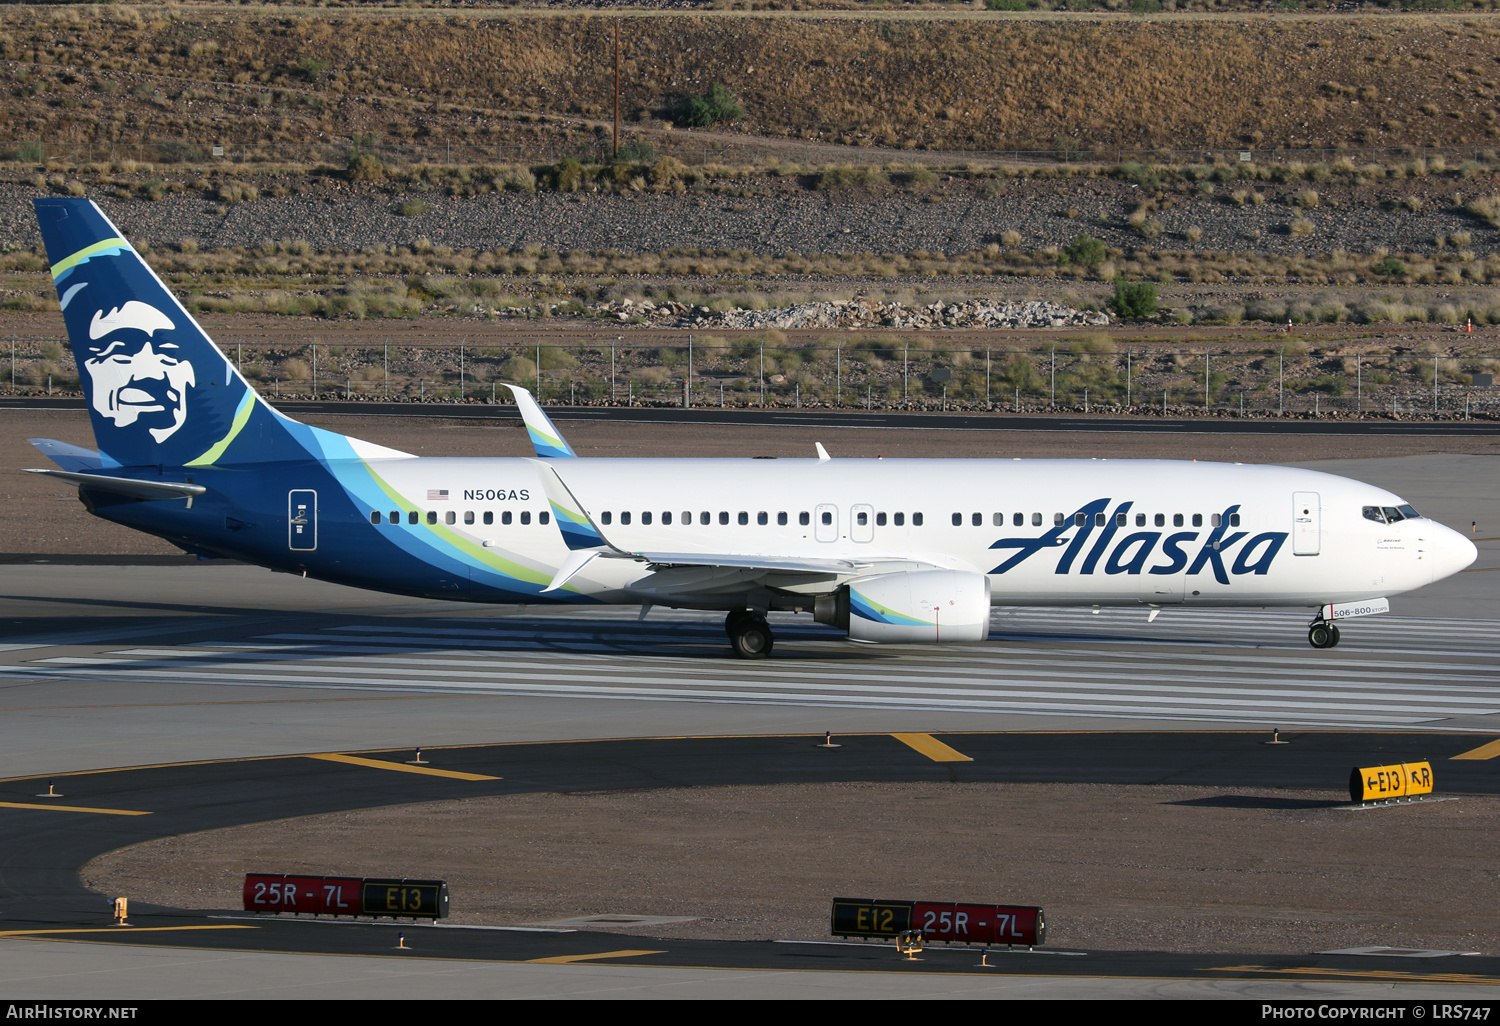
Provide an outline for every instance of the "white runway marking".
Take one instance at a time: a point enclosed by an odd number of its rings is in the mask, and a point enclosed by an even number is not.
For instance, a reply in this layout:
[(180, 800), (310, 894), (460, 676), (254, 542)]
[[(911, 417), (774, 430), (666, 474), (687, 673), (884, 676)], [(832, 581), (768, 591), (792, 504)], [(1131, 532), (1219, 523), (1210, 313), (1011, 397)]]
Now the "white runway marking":
[(1500, 668), (1492, 658), (1498, 622), (1381, 617), (1345, 624), (1343, 645), (1330, 652), (1305, 646), (1305, 614), (1172, 609), (1149, 626), (1140, 610), (996, 609), (988, 643), (947, 646), (855, 646), (804, 618), (773, 618), (778, 639), (775, 658), (759, 663), (732, 659), (719, 621), (708, 614), (657, 612), (640, 624), (598, 609), (540, 617), (411, 619), (395, 623), (347, 623), (289, 631), (257, 622), (222, 640), (123, 648), (96, 644), (94, 652), (55, 654), (33, 648), (13, 651), (0, 675), (196, 684), (428, 693), (1034, 714), (1294, 726), (1483, 728), (1500, 713)]

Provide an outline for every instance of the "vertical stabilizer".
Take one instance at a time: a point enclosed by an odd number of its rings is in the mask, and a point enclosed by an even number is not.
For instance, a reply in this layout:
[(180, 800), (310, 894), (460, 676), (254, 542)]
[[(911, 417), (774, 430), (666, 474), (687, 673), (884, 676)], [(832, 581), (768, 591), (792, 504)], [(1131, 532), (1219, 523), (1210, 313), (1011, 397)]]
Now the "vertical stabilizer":
[(35, 208), (100, 452), (120, 466), (191, 466), (306, 458), (308, 430), (269, 408), (93, 201), (76, 198), (36, 199)]

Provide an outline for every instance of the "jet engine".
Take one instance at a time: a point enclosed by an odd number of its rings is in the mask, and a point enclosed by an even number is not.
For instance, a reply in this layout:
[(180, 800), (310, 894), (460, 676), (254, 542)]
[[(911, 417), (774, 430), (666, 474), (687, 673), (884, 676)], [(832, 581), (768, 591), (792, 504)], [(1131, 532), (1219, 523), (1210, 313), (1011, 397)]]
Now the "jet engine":
[(851, 640), (878, 643), (980, 642), (988, 638), (990, 613), (990, 585), (986, 575), (959, 571), (925, 570), (876, 575), (854, 580), (834, 594), (817, 598), (815, 620), (848, 630)]

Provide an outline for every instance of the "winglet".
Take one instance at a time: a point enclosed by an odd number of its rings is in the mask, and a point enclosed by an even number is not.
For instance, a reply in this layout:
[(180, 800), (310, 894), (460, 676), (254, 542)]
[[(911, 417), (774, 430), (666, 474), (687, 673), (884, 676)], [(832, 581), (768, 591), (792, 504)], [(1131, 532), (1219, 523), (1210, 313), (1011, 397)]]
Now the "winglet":
[(575, 453), (537, 403), (529, 391), (517, 385), (504, 384), (511, 390), (522, 416), (537, 455), (544, 458), (575, 457)]
[(829, 461), (831, 458), (829, 454), (821, 442), (816, 442), (815, 444), (818, 457), (820, 463)]
[(544, 491), (565, 544), (571, 550), (608, 550), (615, 554), (625, 554), (606, 540), (592, 519), (568, 489), (551, 465), (544, 461), (534, 459), (529, 461), (536, 467)]

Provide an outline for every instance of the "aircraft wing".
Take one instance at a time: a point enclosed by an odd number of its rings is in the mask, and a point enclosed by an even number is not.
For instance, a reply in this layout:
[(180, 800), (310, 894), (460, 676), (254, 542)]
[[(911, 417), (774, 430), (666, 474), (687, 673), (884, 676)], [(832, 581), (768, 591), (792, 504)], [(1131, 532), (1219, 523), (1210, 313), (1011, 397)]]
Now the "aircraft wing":
[(576, 454), (542, 410), (529, 391), (517, 385), (502, 383), (502, 387), (510, 388), (533, 444), (537, 456), (545, 458), (574, 458)]
[(633, 555), (657, 568), (693, 567), (742, 569), (786, 573), (851, 575), (868, 573), (876, 564), (883, 565), (888, 561), (878, 560), (784, 558), (760, 555), (694, 553), (660, 553), (642, 552)]

